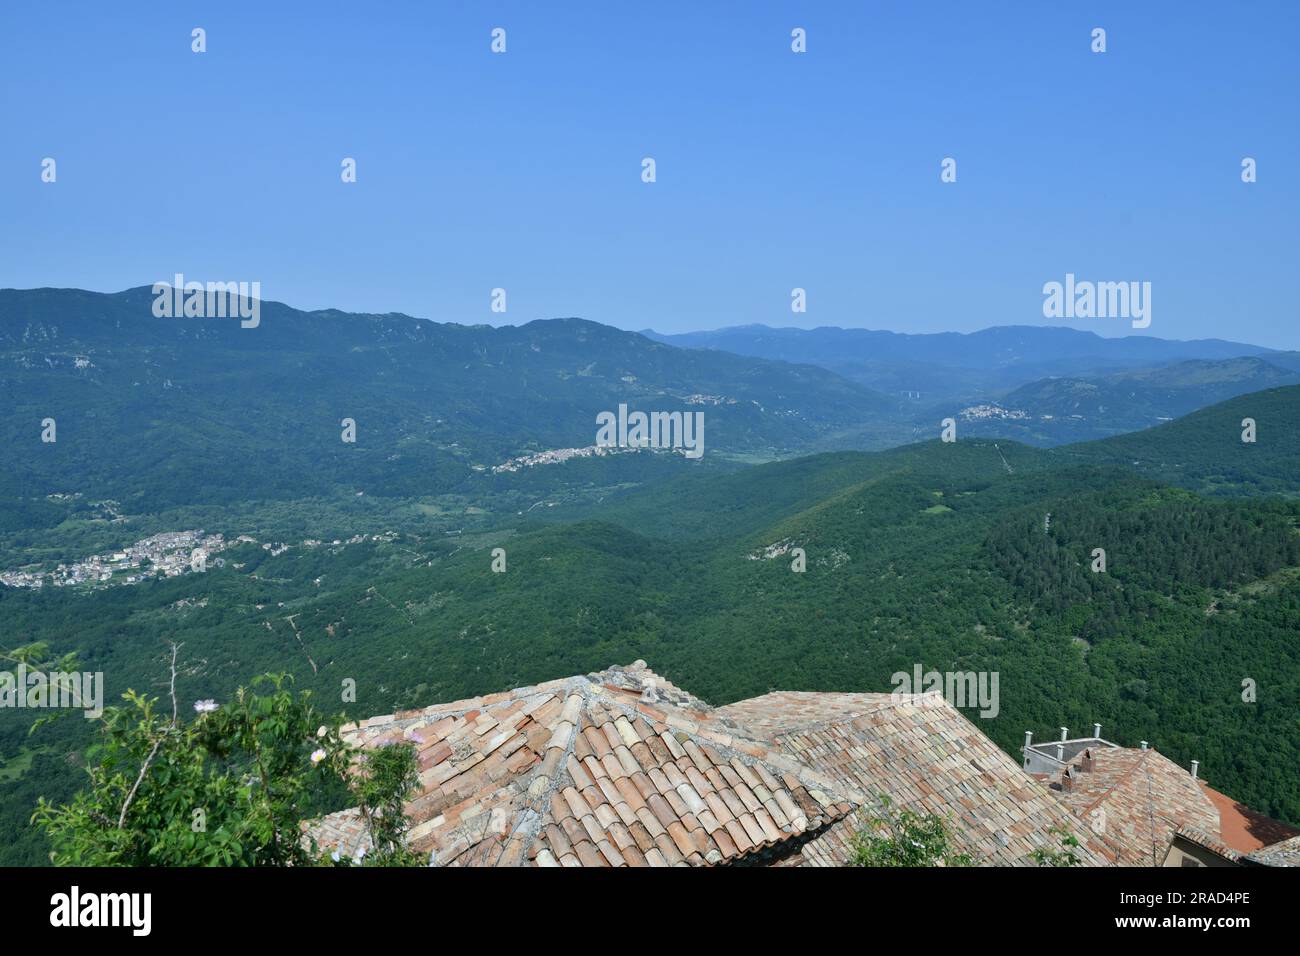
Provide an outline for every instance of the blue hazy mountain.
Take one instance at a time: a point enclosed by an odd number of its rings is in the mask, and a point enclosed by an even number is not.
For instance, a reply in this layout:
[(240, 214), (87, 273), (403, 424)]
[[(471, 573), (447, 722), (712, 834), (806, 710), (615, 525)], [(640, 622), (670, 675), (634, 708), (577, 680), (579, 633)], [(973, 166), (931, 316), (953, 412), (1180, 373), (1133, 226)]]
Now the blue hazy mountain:
[(1271, 354), (1271, 349), (1220, 339), (1181, 341), (1145, 336), (1105, 338), (1094, 333), (1064, 327), (1002, 326), (971, 333), (918, 334), (835, 327), (803, 329), (747, 325), (710, 331), (663, 335), (648, 330), (641, 333), (658, 341), (689, 348), (719, 350), (747, 356), (817, 365), (885, 394), (917, 393), (920, 401), (997, 395), (1038, 379), (1095, 374), (1195, 360), (1215, 360)]

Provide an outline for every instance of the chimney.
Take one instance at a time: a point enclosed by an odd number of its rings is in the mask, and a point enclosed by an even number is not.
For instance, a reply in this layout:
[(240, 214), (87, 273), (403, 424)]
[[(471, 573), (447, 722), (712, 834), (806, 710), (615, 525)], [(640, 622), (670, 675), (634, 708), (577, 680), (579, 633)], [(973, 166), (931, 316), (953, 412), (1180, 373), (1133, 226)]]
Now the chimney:
[(1101, 723), (1094, 723), (1093, 728), (1093, 737), (1097, 739), (1101, 739)]
[(1094, 764), (1093, 757), (1090, 750), (1085, 750), (1081, 762), (1081, 769), (1085, 772), (1092, 772), (1094, 768)]
[(1068, 739), (1068, 727), (1060, 727), (1061, 735), (1060, 740), (1064, 741)]
[(1198, 775), (1199, 761), (1194, 759), (1191, 763), (1191, 775), (1192, 779), (1197, 779)]
[(1064, 748), (1062, 744), (1058, 744), (1056, 750), (1056, 760), (1063, 762), (1064, 760)]
[(1025, 737), (1024, 748), (1026, 751), (1030, 749), (1032, 745), (1033, 735), (1033, 731), (1025, 731)]
[(1148, 750), (1148, 741), (1142, 740), (1140, 743), (1142, 752)]
[(1061, 780), (1061, 785), (1063, 792), (1070, 792), (1073, 788), (1073, 776), (1071, 768), (1067, 768), (1063, 774)]

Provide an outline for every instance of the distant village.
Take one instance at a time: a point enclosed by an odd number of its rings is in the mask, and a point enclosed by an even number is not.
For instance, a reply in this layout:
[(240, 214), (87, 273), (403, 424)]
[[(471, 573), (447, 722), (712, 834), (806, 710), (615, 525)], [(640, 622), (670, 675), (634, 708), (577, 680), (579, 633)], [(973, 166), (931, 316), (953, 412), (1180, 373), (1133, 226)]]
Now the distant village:
[(596, 457), (627, 452), (636, 452), (642, 450), (638, 448), (593, 445), (579, 448), (564, 448), (549, 450), (518, 457), (491, 469), (494, 474), (519, 471), (524, 468), (561, 463), (574, 458)]
[[(0, 583), (10, 587), (41, 588), (48, 584), (55, 587), (117, 583), (133, 584), (151, 577), (174, 577), (191, 570), (205, 570), (209, 559), (217, 567), (224, 566), (224, 559), (212, 557), (230, 546), (220, 534), (205, 535), (202, 530), (161, 533), (138, 541), (122, 550), (95, 555), (73, 564), (60, 564), (52, 571), (15, 570), (0, 572)], [(236, 542), (253, 542), (246, 536), (241, 536)]]
[[(161, 533), (138, 541), (122, 550), (99, 554), (72, 564), (60, 564), (52, 571), (21, 569), (0, 572), (0, 584), (16, 588), (64, 587), (82, 585), (101, 587), (123, 584), (135, 584), (148, 579), (175, 577), (190, 571), (205, 571), (210, 566), (216, 568), (225, 567), (225, 559), (215, 555), (238, 544), (258, 544), (257, 540), (249, 535), (241, 535), (229, 542), (221, 534), (206, 534), (200, 530)], [(395, 532), (388, 531), (374, 534), (359, 534), (346, 539), (322, 540), (308, 539), (301, 542), (301, 548), (342, 547), (367, 542), (392, 542), (400, 536)], [(289, 543), (275, 542), (260, 545), (274, 558), (293, 548)]]
[[(1022, 410), (1005, 408), (996, 404), (978, 404), (961, 409), (960, 414), (963, 420), (980, 420), (1001, 419), (1024, 420), (1029, 418), (1028, 414)], [(1042, 415), (1043, 419), (1051, 419), (1051, 415)]]

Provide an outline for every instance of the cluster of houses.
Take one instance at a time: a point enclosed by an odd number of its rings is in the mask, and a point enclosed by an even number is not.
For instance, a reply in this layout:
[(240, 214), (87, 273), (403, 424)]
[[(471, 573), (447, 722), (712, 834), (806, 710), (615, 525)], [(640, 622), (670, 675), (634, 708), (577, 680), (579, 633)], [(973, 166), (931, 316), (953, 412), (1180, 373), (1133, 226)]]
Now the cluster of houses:
[[(224, 566), (226, 560), (214, 555), (236, 545), (257, 543), (253, 537), (244, 534), (228, 542), (223, 535), (188, 530), (161, 533), (138, 541), (122, 550), (99, 554), (71, 564), (61, 563), (51, 571), (36, 569), (19, 569), (0, 572), (0, 584), (16, 588), (64, 587), (81, 585), (106, 586), (117, 584), (134, 584), (147, 579), (175, 577), (191, 571)], [(391, 542), (399, 536), (390, 531), (372, 535), (359, 534), (345, 540), (336, 538), (332, 542), (310, 539), (302, 541), (303, 548), (352, 545), (368, 541)], [(293, 545), (278, 542), (261, 545), (273, 558), (287, 552)]]
[[(100, 554), (70, 564), (60, 563), (52, 571), (20, 569), (0, 572), (0, 584), (17, 588), (41, 588), (47, 584), (56, 587), (118, 583), (133, 584), (151, 577), (175, 577), (188, 571), (206, 569), (208, 559), (229, 546), (221, 534), (206, 535), (201, 530), (160, 533), (140, 540), (122, 550)], [(216, 567), (225, 562), (218, 558), (213, 561)]]
[(591, 457), (598, 457), (630, 451), (636, 451), (640, 449), (612, 446), (593, 445), (579, 448), (563, 448), (548, 450), (518, 457), (492, 468), (493, 474), (516, 472), (526, 468), (542, 465), (557, 464), (576, 458)]
[[(1026, 412), (1016, 409), (1008, 409), (998, 405), (985, 403), (962, 408), (959, 414), (964, 421), (1000, 419), (998, 420), (1026, 420), (1030, 417)], [(1051, 415), (1044, 415), (1043, 418), (1050, 419)]]

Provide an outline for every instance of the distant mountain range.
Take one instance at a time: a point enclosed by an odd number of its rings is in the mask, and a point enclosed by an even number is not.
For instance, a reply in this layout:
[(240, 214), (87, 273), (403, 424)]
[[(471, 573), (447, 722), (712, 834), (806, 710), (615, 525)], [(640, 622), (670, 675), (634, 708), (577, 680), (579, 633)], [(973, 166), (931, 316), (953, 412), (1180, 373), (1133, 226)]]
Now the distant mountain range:
[[(462, 493), (471, 496), (537, 479), (538, 474), (495, 474), (492, 469), (517, 457), (595, 444), (598, 414), (624, 405), (645, 411), (706, 411), (704, 468), (730, 461), (767, 460), (834, 446), (880, 447), (906, 439), (898, 402), (818, 367), (673, 347), (587, 320), (557, 319), (499, 328), (445, 324), (405, 316), (303, 311), (264, 301), (256, 329), (227, 318), (157, 318), (149, 287), (112, 294), (52, 289), (0, 290), (0, 435), (8, 465), (0, 475), (0, 498), (9, 503), (79, 490), (118, 500), (125, 508), (356, 493), (386, 496)], [(679, 455), (624, 455), (600, 472), (617, 480), (652, 469), (692, 466)], [(42, 420), (55, 419), (57, 442), (41, 443)], [(343, 419), (356, 421), (356, 443), (341, 441)]]
[(822, 327), (809, 330), (749, 325), (711, 331), (666, 335), (647, 330), (641, 333), (657, 341), (688, 348), (720, 350), (750, 356), (817, 365), (886, 394), (915, 393), (918, 401), (931, 402), (960, 398), (993, 397), (1041, 378), (1085, 376), (1192, 360), (1217, 360), (1246, 356), (1268, 356), (1272, 349), (1219, 339), (1177, 341), (1145, 336), (1104, 338), (1093, 333), (1067, 328), (1020, 326), (995, 327), (972, 333), (909, 334), (875, 330)]
[[(0, 436), (10, 464), (0, 475), (0, 532), (60, 525), (71, 512), (48, 497), (84, 492), (131, 513), (181, 506), (363, 495), (393, 499), (454, 494), (473, 501), (526, 489), (585, 488), (590, 496), (686, 468), (721, 469), (833, 449), (877, 449), (932, 437), (945, 417), (958, 418), (964, 436), (1005, 437), (1043, 446), (1090, 439), (1155, 425), (1229, 396), (1300, 381), (1300, 356), (1222, 340), (1178, 342), (1145, 337), (1110, 339), (1065, 328), (1006, 327), (970, 334), (913, 335), (850, 329), (771, 329), (754, 326), (675, 336), (629, 333), (583, 319), (551, 319), (498, 328), (437, 323), (408, 316), (299, 310), (265, 301), (257, 328), (242, 328), (236, 319), (158, 318), (150, 287), (111, 294), (62, 289), (0, 290)], [(561, 469), (547, 464), (595, 443), (597, 415), (625, 404), (635, 411), (704, 411), (706, 456), (698, 463), (670, 454), (620, 455), (599, 463), (574, 457)], [(39, 441), (46, 419), (57, 423), (57, 442)], [(356, 422), (356, 443), (341, 441), (344, 418)], [(500, 470), (514, 460), (529, 466)]]
[(1144, 336), (1106, 338), (1076, 329), (1021, 326), (996, 327), (973, 333), (912, 334), (828, 327), (807, 330), (750, 325), (707, 332), (667, 335), (646, 331), (644, 336), (685, 347), (817, 365), (906, 404), (915, 440), (932, 436), (942, 418), (957, 418), (965, 435), (999, 436), (1039, 445), (1058, 445), (1147, 428), (1233, 396), (1300, 382), (1300, 354), (1218, 339), (1176, 341)]

